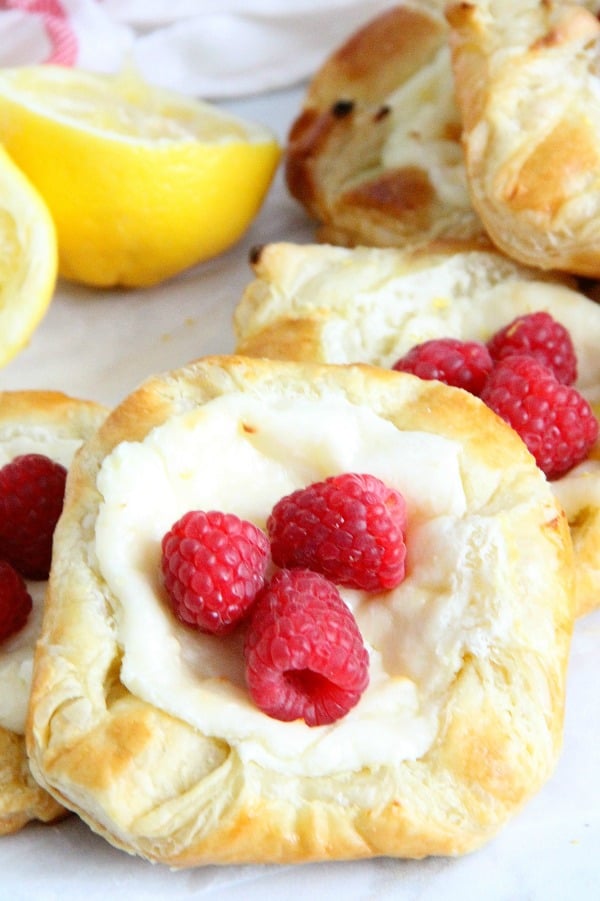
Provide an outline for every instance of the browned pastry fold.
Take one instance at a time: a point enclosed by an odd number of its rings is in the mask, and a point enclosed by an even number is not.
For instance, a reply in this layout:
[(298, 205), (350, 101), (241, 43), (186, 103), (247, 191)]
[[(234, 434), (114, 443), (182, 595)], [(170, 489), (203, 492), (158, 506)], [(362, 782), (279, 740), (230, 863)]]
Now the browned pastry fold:
[[(447, 11), (457, 100), (462, 119), (465, 160), (472, 203), (495, 245), (516, 260), (545, 269), (556, 269), (596, 278), (600, 276), (600, 87), (600, 21), (582, 5), (546, 0), (478, 0), (451, 4)], [(586, 4), (595, 11), (597, 3)]]
[[(27, 742), (36, 776), (59, 799), (117, 847), (176, 867), (209, 863), (274, 862), (465, 853), (490, 839), (551, 775), (561, 744), (566, 666), (573, 620), (573, 563), (568, 527), (549, 487), (516, 435), (477, 399), (443, 385), (369, 366), (322, 366), (235, 357), (214, 357), (150, 378), (119, 405), (78, 456), (71, 471), (65, 509), (55, 535), (56, 548), (41, 639), (38, 644)], [(406, 488), (415, 530), (409, 546), (410, 574), (396, 592), (366, 599), (354, 591), (355, 613), (370, 647), (372, 673), (384, 668), (353, 711), (333, 725), (310, 730), (302, 722), (279, 723), (255, 709), (233, 668), (219, 675), (219, 666), (240, 639), (183, 634), (165, 611), (163, 591), (156, 577), (162, 521), (176, 493), (182, 507), (199, 505), (217, 486), (227, 494), (232, 512), (249, 503), (263, 528), (262, 490), (273, 492), (271, 472), (302, 481), (352, 464), (352, 448), (361, 445), (372, 464), (394, 471), (398, 455), (384, 462), (379, 441), (369, 450), (374, 433), (404, 447), (429, 447), (448, 478), (411, 468)], [(444, 514), (427, 513), (451, 483), (458, 493)], [(193, 675), (165, 694), (164, 682), (191, 660)], [(405, 628), (381, 630), (386, 616), (404, 616)], [(377, 714), (379, 684), (398, 699), (383, 701), (383, 716)], [(346, 441), (332, 425), (332, 416), (354, 440)], [(205, 692), (202, 703), (187, 703), (188, 693)], [(432, 732), (402, 727), (405, 718)], [(466, 565), (450, 565), (456, 554)], [(209, 662), (198, 654), (209, 646)], [(155, 629), (167, 630), (158, 643)]]
[[(81, 441), (90, 434), (107, 412), (94, 403), (74, 399), (57, 392), (43, 391), (10, 392), (0, 392), (0, 459), (8, 444), (18, 438), (21, 444), (21, 452), (45, 452), (58, 437), (71, 441)], [(28, 764), (24, 734), (0, 725), (0, 835), (16, 832), (31, 820), (52, 821), (66, 813), (63, 807), (34, 780)], [(8, 654), (10, 640), (0, 646), (0, 660)], [(0, 684), (0, 693), (10, 691), (9, 686)], [(33, 659), (33, 646), (29, 656)]]
[(17, 832), (32, 820), (51, 822), (66, 814), (65, 809), (35, 781), (31, 774), (28, 763), (24, 737), (10, 730), (0, 727), (0, 836)]
[(461, 122), (455, 102), (443, 2), (404, 2), (379, 15), (352, 36), (328, 58), (311, 80), (301, 111), (290, 129), (285, 165), (288, 190), (319, 223), (318, 239), (344, 245), (400, 246), (426, 243), (432, 239), (485, 245), (488, 241), (468, 197), (461, 142)]

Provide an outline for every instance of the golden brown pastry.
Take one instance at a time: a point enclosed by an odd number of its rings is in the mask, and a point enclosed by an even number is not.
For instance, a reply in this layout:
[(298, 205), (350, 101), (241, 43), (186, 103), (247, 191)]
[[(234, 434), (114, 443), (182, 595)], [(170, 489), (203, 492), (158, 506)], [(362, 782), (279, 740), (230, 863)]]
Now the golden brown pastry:
[[(439, 249), (412, 251), (366, 248), (353, 249), (281, 243), (268, 245), (255, 253), (254, 264), (256, 279), (248, 285), (235, 312), (237, 351), (248, 355), (327, 363), (363, 362), (389, 367), (415, 344), (442, 336), (484, 341), (518, 315), (544, 309), (570, 331), (580, 365), (576, 386), (600, 416), (600, 306), (565, 284), (509, 260), (500, 253), (476, 251), (453, 253)], [(551, 484), (567, 513), (575, 546), (578, 612), (584, 614), (600, 604), (600, 445), (596, 443), (587, 461)]]
[[(27, 741), (35, 775), (53, 794), (117, 847), (172, 866), (259, 861), (289, 862), (387, 856), (459, 855), (486, 842), (551, 774), (561, 743), (566, 664), (573, 618), (572, 553), (564, 514), (518, 437), (477, 399), (443, 385), (368, 366), (333, 367), (215, 356), (151, 379), (118, 406), (76, 460), (69, 481), (66, 505), (55, 535), (55, 552), (42, 635), (37, 649)], [(302, 721), (282, 722), (259, 711), (248, 695), (239, 663), (244, 627), (222, 638), (184, 628), (168, 610), (159, 574), (161, 537), (176, 519), (193, 508), (228, 510), (263, 527), (272, 504), (290, 491), (333, 473), (367, 470), (403, 492), (408, 508), (407, 577), (398, 588), (374, 595), (342, 589), (369, 649), (370, 684), (355, 708), (330, 726), (309, 727)]]
[[(31, 774), (26, 756), (24, 735), (27, 705), (30, 687), (34, 645), (40, 626), (46, 582), (27, 582), (34, 605), (24, 629), (0, 644), (0, 835), (16, 832), (30, 820), (50, 821), (65, 813), (64, 809), (36, 783)], [(57, 392), (25, 391), (21, 392), (0, 392), (0, 467), (20, 454), (41, 453), (67, 466), (75, 450), (100, 422), (106, 411), (96, 404), (73, 399)]]
[(376, 17), (351, 37), (328, 58), (311, 81), (301, 111), (290, 130), (285, 163), (286, 181), (291, 193), (319, 223), (318, 239), (341, 245), (406, 246), (441, 239), (457, 243), (486, 244), (488, 240), (469, 200), (461, 141), (461, 123), (455, 100), (443, 0), (407, 0)]
[(463, 138), (467, 174), (472, 203), (494, 243), (512, 257), (530, 265), (595, 277), (600, 275), (600, 192), (597, 185), (600, 168), (600, 84), (598, 72), (600, 23), (590, 10), (571, 3), (534, 0), (478, 0), (453, 4), (447, 10), (456, 94), (464, 129)]

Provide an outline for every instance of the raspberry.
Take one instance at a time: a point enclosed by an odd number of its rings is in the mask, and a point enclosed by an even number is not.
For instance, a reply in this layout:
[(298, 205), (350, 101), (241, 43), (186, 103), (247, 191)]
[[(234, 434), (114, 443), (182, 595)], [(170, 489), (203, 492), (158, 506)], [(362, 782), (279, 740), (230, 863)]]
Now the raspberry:
[(258, 597), (251, 616), (244, 647), (247, 685), (252, 698), (258, 707), (271, 717), (284, 721), (303, 718), (310, 727), (335, 722), (357, 704), (369, 681), (369, 657), (354, 617), (333, 584), (316, 572), (299, 570), (279, 570)]
[(574, 388), (561, 384), (550, 370), (532, 357), (514, 354), (495, 365), (480, 398), (515, 429), (535, 458), (538, 465), (550, 480), (559, 477), (585, 458), (598, 436), (598, 423), (589, 404)]
[(190, 511), (175, 523), (163, 538), (161, 566), (165, 585), (174, 613), (182, 622), (203, 632), (221, 635), (231, 632), (246, 614), (263, 584), (269, 556), (269, 545), (266, 535), (252, 523), (231, 514), (215, 511)]
[(463, 341), (451, 338), (429, 340), (415, 346), (396, 362), (392, 368), (397, 371), (412, 373), (425, 380), (438, 380), (451, 386), (464, 389), (475, 395), (479, 394), (492, 367), (493, 363), (487, 348), (483, 343), (472, 341)]
[(406, 504), (401, 494), (371, 475), (345, 473), (310, 485), (283, 498), (275, 505), (267, 522), (267, 530), (271, 539), (271, 551), (273, 562), (282, 567), (311, 569), (344, 586), (372, 591), (394, 588), (404, 579), (405, 559)]
[(7, 562), (0, 559), (0, 642), (4, 641), (23, 628), (32, 608), (32, 601), (22, 576)]
[(490, 353), (494, 361), (499, 361), (513, 354), (523, 354), (532, 356), (553, 371), (559, 382), (571, 386), (577, 378), (577, 359), (571, 338), (565, 327), (554, 319), (550, 314), (541, 311), (520, 316), (513, 320), (509, 325), (495, 333), (487, 344)]
[(43, 580), (48, 578), (51, 560), (53, 533), (63, 507), (66, 475), (66, 468), (41, 454), (27, 454), (15, 458), (0, 470), (0, 558), (8, 560), (23, 577), (35, 580)]

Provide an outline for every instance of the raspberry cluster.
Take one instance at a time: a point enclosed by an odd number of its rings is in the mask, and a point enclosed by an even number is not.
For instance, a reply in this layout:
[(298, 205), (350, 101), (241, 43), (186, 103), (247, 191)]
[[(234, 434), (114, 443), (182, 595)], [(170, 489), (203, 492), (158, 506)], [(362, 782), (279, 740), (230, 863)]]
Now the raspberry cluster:
[(506, 326), (495, 333), (487, 343), (487, 347), (492, 358), (496, 363), (512, 355), (524, 355), (532, 357), (552, 371), (559, 382), (566, 385), (573, 385), (577, 377), (577, 362), (575, 350), (570, 336), (566, 328), (544, 310), (519, 316)]
[(269, 553), (267, 536), (253, 524), (234, 515), (215, 511), (191, 511), (178, 520), (162, 539), (162, 568), (164, 583), (177, 617), (183, 622), (210, 634), (223, 635), (232, 631), (246, 614), (264, 582)]
[(66, 475), (65, 467), (40, 454), (25, 454), (17, 457), (0, 469), (0, 643), (23, 628), (33, 604), (23, 579), (44, 580), (49, 576), (54, 530), (63, 507)]
[(4, 641), (21, 630), (25, 625), (32, 608), (32, 600), (22, 576), (6, 561), (0, 559), (0, 642)]
[[(243, 622), (247, 623), (244, 651), (246, 677), (249, 693), (260, 710), (280, 720), (302, 718), (311, 726), (334, 722), (350, 710), (358, 701), (368, 683), (368, 655), (353, 614), (340, 595), (337, 584), (374, 592), (389, 590), (405, 579), (406, 505), (401, 495), (370, 474), (345, 473), (310, 485), (279, 500), (267, 520), (267, 535), (253, 524), (234, 515), (219, 512), (189, 511), (171, 527), (162, 539), (161, 568), (167, 595), (175, 616), (188, 625), (214, 635), (226, 635)], [(269, 565), (275, 574), (267, 576)]]
[(347, 473), (318, 482), (284, 497), (275, 505), (267, 522), (273, 561), (280, 567), (313, 569), (340, 585), (374, 592), (393, 588), (404, 579), (406, 549), (404, 538), (407, 523), (406, 504), (401, 494), (370, 474)]
[(492, 336), (486, 344), (447, 338), (431, 340), (415, 346), (392, 366), (395, 370), (410, 372), (424, 379), (435, 379), (477, 395), (518, 433), (548, 479), (557, 479), (585, 459), (598, 437), (598, 422), (589, 403), (573, 386), (577, 376), (577, 360), (572, 340), (566, 328), (544, 310), (519, 316)]
[(507, 357), (495, 366), (481, 394), (481, 399), (518, 433), (535, 459), (537, 464), (550, 480), (563, 475), (584, 459), (598, 437), (598, 423), (589, 404), (576, 389), (560, 383), (548, 368), (531, 356), (516, 354)]
[(461, 388), (476, 395), (480, 393), (493, 365), (491, 354), (485, 344), (473, 341), (463, 341), (451, 338), (429, 340), (415, 346), (393, 365), (393, 370), (408, 372), (426, 380), (438, 380), (452, 386)]
[(282, 570), (277, 572), (257, 600), (244, 648), (247, 683), (251, 697), (264, 712), (280, 720), (287, 721), (302, 718), (311, 726), (334, 722), (355, 706), (368, 684), (368, 654), (353, 615), (341, 598), (334, 584), (314, 571), (302, 569)]

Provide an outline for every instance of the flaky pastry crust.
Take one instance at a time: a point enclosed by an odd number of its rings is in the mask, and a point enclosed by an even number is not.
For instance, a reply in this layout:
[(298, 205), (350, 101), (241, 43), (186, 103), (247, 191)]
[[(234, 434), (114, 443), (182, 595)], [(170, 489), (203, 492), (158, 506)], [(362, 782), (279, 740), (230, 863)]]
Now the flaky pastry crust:
[[(106, 411), (95, 403), (73, 399), (58, 392), (44, 391), (0, 392), (0, 444), (7, 438), (17, 434), (26, 436), (31, 433), (61, 436), (84, 440), (100, 422)], [(34, 780), (28, 764), (24, 736), (0, 726), (0, 835), (16, 832), (31, 820), (52, 821), (66, 813), (63, 807)]]
[[(600, 21), (583, 5), (545, 0), (476, 0), (451, 4), (447, 10), (457, 102), (462, 117), (465, 161), (472, 202), (494, 244), (517, 260), (546, 269), (556, 269), (591, 277), (600, 276), (600, 193), (597, 176), (600, 168)], [(594, 10), (598, 3), (587, 3)]]
[[(202, 359), (179, 370), (149, 379), (116, 409), (78, 457), (71, 472), (65, 509), (58, 528), (43, 631), (37, 650), (27, 743), (36, 775), (51, 792), (114, 845), (147, 858), (180, 867), (205, 863), (292, 862), (388, 855), (414, 857), (462, 854), (484, 843), (539, 788), (553, 770), (561, 743), (566, 664), (573, 621), (572, 554), (565, 517), (517, 436), (476, 399), (442, 385), (368, 366), (337, 367), (255, 360), (240, 356)], [(155, 428), (216, 398), (240, 393), (285, 406), (294, 399), (342, 398), (373, 410), (400, 430), (424, 430), (460, 442), (465, 458), (461, 472), (470, 515), (495, 517), (506, 543), (507, 567), (496, 574), (497, 595), (472, 598), (474, 614), (484, 617), (499, 605), (513, 625), (502, 640), (483, 641), (478, 652), (465, 655), (443, 706), (436, 735), (428, 751), (417, 759), (397, 760), (391, 747), (387, 764), (317, 777), (275, 771), (244, 758), (236, 744), (205, 734), (129, 692), (121, 680), (121, 653), (114, 621), (120, 600), (109, 592), (95, 561), (95, 527), (101, 499), (96, 479), (104, 459), (124, 442), (140, 442)]]
[(318, 239), (340, 245), (400, 246), (421, 244), (439, 238), (460, 246), (466, 242), (486, 245), (489, 241), (469, 201), (461, 144), (461, 122), (454, 100), (447, 25), (443, 15), (444, 1), (424, 2), (404, 2), (379, 15), (354, 34), (327, 59), (311, 80), (301, 111), (290, 129), (285, 162), (286, 181), (290, 192), (319, 223)]
[[(253, 356), (327, 363), (366, 363), (389, 367), (415, 344), (436, 337), (453, 337), (484, 341), (518, 315), (545, 309), (571, 332), (579, 362), (577, 387), (587, 397), (600, 419), (600, 305), (572, 289), (573, 285), (511, 261), (498, 252), (465, 251), (457, 253), (442, 247), (414, 250), (356, 248), (352, 250), (321, 245), (303, 246), (279, 242), (254, 251), (253, 266), (256, 277), (247, 287), (234, 313), (238, 352)], [(575, 549), (578, 614), (585, 614), (600, 605), (600, 506), (596, 499), (600, 482), (600, 443), (596, 443), (589, 456), (590, 463), (552, 484), (567, 511)]]

